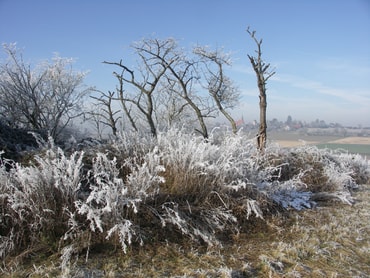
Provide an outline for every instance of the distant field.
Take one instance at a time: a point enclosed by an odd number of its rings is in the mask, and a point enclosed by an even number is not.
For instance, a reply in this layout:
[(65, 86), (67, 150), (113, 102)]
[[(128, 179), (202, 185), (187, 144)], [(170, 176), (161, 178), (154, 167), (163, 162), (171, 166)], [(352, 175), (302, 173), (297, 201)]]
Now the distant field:
[(298, 141), (313, 142), (328, 142), (336, 140), (343, 139), (343, 137), (336, 136), (322, 135), (311, 135), (301, 134), (297, 132), (278, 132), (274, 131), (272, 132), (268, 132), (267, 136), (268, 136), (269, 139), (277, 141), (293, 141), (300, 142)]
[(368, 157), (370, 156), (370, 137), (346, 137), (334, 136), (322, 135), (324, 136), (316, 135), (309, 135), (301, 134), (293, 132), (272, 132), (267, 136), (271, 141), (276, 142), (282, 147), (295, 147), (307, 144), (311, 145), (315, 145), (322, 149), (326, 148), (334, 150), (338, 149), (347, 152), (352, 153), (356, 153), (364, 155)]
[(370, 158), (370, 145), (354, 144), (346, 144), (330, 143), (326, 143), (324, 144), (317, 144), (317, 147), (320, 149), (325, 149), (336, 150), (350, 153), (363, 155), (367, 157), (368, 158)]
[(333, 150), (341, 150), (346, 151), (350, 153), (354, 153), (361, 154), (369, 156), (370, 154), (370, 145), (360, 144), (350, 144), (330, 143), (323, 143), (321, 144), (317, 144), (318, 148), (323, 149), (325, 148)]

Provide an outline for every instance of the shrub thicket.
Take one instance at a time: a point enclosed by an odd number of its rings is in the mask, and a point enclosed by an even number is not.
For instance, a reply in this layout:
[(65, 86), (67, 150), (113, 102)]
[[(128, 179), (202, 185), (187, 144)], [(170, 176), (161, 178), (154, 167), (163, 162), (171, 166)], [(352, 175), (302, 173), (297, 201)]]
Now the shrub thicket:
[(263, 219), (272, 213), (282, 210), (310, 208), (320, 201), (337, 200), (351, 204), (351, 191), (361, 184), (369, 181), (370, 173), (368, 161), (358, 155), (338, 153), (309, 146), (292, 149), (282, 149), (271, 143), (263, 155), (256, 151), (255, 141), (243, 135), (224, 134), (220, 137), (211, 137), (207, 140), (178, 130), (158, 134), (156, 140), (134, 133), (126, 134), (110, 144), (68, 154), (51, 143), (45, 143), (44, 150), (35, 156), (33, 165), (25, 166), (3, 159), (0, 168), (0, 257), (5, 258), (39, 245), (52, 243), (59, 248), (63, 266), (67, 266), (72, 256), (83, 251), (89, 252), (91, 246), (100, 243), (120, 246), (125, 253), (128, 246), (134, 243), (144, 244), (154, 239), (165, 240), (184, 238), (210, 245), (217, 245), (224, 236), (236, 234), (255, 219)]

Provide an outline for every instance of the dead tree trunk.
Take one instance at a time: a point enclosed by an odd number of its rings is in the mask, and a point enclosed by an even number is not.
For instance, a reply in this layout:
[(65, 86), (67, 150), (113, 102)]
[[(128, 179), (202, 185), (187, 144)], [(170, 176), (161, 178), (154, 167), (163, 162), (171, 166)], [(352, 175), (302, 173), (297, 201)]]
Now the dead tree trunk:
[(275, 71), (269, 69), (271, 64), (266, 64), (262, 59), (262, 53), (261, 48), (262, 40), (257, 40), (255, 36), (255, 31), (250, 31), (249, 26), (247, 31), (251, 37), (255, 42), (257, 44), (257, 48), (256, 52), (258, 57), (248, 55), (248, 57), (256, 74), (259, 93), (260, 120), (260, 124), (259, 129), (257, 136), (257, 146), (260, 152), (263, 152), (266, 146), (267, 136), (266, 109), (267, 110), (266, 85), (267, 80), (273, 75), (275, 74)]

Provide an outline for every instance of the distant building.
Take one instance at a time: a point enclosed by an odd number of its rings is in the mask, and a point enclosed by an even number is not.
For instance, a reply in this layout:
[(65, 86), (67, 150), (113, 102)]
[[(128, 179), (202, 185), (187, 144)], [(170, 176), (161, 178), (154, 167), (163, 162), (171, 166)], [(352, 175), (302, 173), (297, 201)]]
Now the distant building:
[(236, 121), (235, 122), (236, 126), (238, 126), (239, 127), (244, 125), (245, 124), (243, 116), (242, 117), (242, 118)]

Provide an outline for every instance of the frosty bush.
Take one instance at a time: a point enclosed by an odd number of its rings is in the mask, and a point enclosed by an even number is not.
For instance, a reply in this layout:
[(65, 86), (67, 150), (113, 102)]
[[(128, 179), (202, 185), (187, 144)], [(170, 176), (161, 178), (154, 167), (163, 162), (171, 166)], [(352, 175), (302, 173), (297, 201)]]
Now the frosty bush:
[(369, 182), (370, 173), (369, 160), (364, 159), (361, 155), (357, 154), (352, 154), (334, 151), (327, 151), (328, 161), (327, 165), (330, 165), (330, 167), (335, 167), (337, 170), (337, 172), (344, 173), (350, 177), (346, 177), (347, 181), (345, 185), (350, 188), (356, 187), (356, 184), (364, 184)]
[(161, 187), (161, 193), (167, 193), (167, 201), (160, 206), (152, 208), (160, 219), (163, 227), (174, 226), (178, 231), (194, 240), (200, 240), (209, 245), (218, 244), (217, 236), (221, 234), (232, 234), (238, 232), (238, 218), (248, 218), (252, 215), (262, 218), (262, 210), (260, 206), (263, 202), (259, 203), (266, 197), (257, 192), (254, 183), (259, 177), (259, 168), (255, 160), (257, 155), (253, 142), (240, 135), (226, 134), (223, 139), (216, 143), (212, 137), (206, 141), (200, 137), (177, 130), (171, 130), (165, 133), (158, 133), (157, 138), (158, 149), (161, 154), (161, 159), (165, 168), (164, 172), (165, 182)]
[(64, 213), (64, 209), (73, 207), (75, 192), (79, 185), (83, 153), (73, 153), (70, 157), (66, 157), (61, 149), (57, 148), (52, 148), (47, 150), (44, 156), (35, 156), (36, 164), (33, 166), (23, 167), (19, 164), (14, 163), (9, 171), (6, 171), (4, 163), (0, 163), (1, 179), (0, 178), (1, 196), (1, 220), (2, 230), (0, 246), (4, 256), (15, 249), (24, 248), (30, 248), (44, 240), (49, 240), (53, 241), (59, 236), (63, 234), (67, 226), (68, 219)]
[(142, 244), (153, 239), (166, 240), (184, 238), (210, 246), (219, 244), (222, 237), (238, 233), (243, 226), (257, 219), (266, 219), (270, 214), (282, 209), (301, 209), (310, 208), (321, 201), (336, 200), (349, 204), (353, 202), (351, 192), (361, 183), (370, 180), (369, 162), (359, 156), (323, 150), (309, 145), (293, 149), (281, 149), (275, 144), (269, 144), (263, 154), (256, 151), (255, 141), (242, 134), (232, 134), (215, 131), (207, 141), (199, 136), (175, 129), (165, 132), (159, 132), (156, 139), (149, 136), (140, 136), (136, 133), (123, 134), (111, 144), (66, 155), (62, 150), (51, 143), (41, 154), (35, 157), (33, 165), (26, 167), (3, 159), (0, 164), (0, 228), (0, 256), (4, 257), (44, 242), (59, 241), (63, 267), (67, 267), (71, 258), (83, 250), (88, 251), (92, 245), (102, 242), (120, 246), (125, 253), (129, 245), (136, 243)]
[(228, 186), (235, 188), (236, 184), (244, 186), (249, 183), (253, 183), (258, 174), (255, 159), (255, 148), (252, 141), (240, 135), (227, 134), (219, 144), (215, 144), (212, 137), (207, 141), (200, 137), (184, 133), (178, 130), (172, 130), (166, 133), (162, 133), (158, 135), (158, 147), (161, 151), (163, 155), (163, 160), (166, 170), (166, 177), (170, 178), (166, 183), (170, 192), (185, 193), (193, 193), (200, 197), (205, 189), (207, 194), (214, 189), (218, 191)]
[[(88, 223), (89, 230), (94, 233), (106, 233), (106, 239), (117, 236), (124, 252), (126, 252), (127, 244), (131, 244), (132, 238), (135, 234), (135, 226), (131, 220), (138, 211), (138, 205), (148, 197), (154, 196), (159, 190), (159, 184), (163, 182), (163, 178), (157, 174), (164, 170), (160, 163), (160, 158), (155, 150), (146, 154), (142, 159), (144, 160), (141, 165), (137, 157), (128, 158), (124, 160), (123, 166), (130, 168), (130, 173), (125, 177), (120, 177), (120, 173), (116, 157), (112, 160), (108, 158), (107, 154), (97, 153), (95, 158), (93, 159), (92, 168), (87, 174), (89, 176), (90, 192), (86, 200), (79, 200), (75, 202), (77, 214), (84, 217), (78, 221), (75, 214), (70, 214), (72, 218), (69, 222), (71, 224), (71, 228), (65, 236), (66, 239), (77, 238), (81, 233), (81, 228), (84, 224)], [(71, 236), (74, 232), (75, 236)]]
[(367, 182), (370, 176), (369, 169), (369, 161), (359, 155), (345, 154), (341, 152), (324, 149), (319, 149), (315, 146), (303, 146), (292, 149), (283, 149), (276, 152), (268, 154), (273, 165), (280, 164), (277, 178), (273, 180), (274, 187), (267, 182), (262, 183), (262, 188), (268, 191), (270, 196), (276, 201), (286, 207), (292, 207), (296, 209), (309, 208), (317, 201), (337, 200), (349, 204), (353, 202), (351, 195), (351, 190), (358, 188), (359, 184)]

